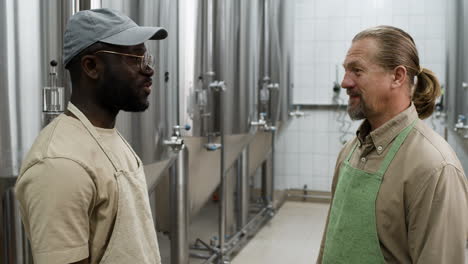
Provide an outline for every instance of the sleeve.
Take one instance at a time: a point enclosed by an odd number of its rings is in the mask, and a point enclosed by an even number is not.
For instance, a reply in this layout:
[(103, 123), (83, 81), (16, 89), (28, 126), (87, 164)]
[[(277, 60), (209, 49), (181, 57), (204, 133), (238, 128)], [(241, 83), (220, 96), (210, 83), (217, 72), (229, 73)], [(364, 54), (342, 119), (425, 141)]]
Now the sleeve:
[(465, 253), (465, 248), (467, 240), (468, 228), (468, 206), (467, 202), (468, 196), (466, 179), (464, 173), (452, 165), (445, 165), (443, 168), (433, 171), (433, 174), (411, 201), (407, 216), (408, 228), (408, 237), (410, 249), (410, 255), (413, 263), (423, 264), (448, 263), (464, 263)]
[(19, 202), (24, 226), (30, 240), (35, 264), (55, 264), (72, 263), (89, 257), (89, 249), (88, 245), (89, 235), (89, 216), (93, 207), (96, 190), (94, 182), (87, 171), (80, 165), (72, 160), (60, 158), (42, 160), (30, 168), (20, 177), (16, 185), (16, 196)]

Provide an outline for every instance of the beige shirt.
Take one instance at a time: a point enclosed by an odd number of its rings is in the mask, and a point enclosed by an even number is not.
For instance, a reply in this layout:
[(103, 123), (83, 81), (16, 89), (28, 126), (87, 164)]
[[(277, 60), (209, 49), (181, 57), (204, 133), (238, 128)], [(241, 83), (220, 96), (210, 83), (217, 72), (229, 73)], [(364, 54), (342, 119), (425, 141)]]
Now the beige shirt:
[[(16, 194), (20, 204), (20, 208), (25, 229), (31, 243), (35, 263), (59, 264), (75, 262), (89, 257), (92, 263), (98, 263), (103, 255), (110, 237), (116, 214), (118, 193), (116, 180), (114, 176), (115, 170), (103, 152), (79, 120), (65, 115), (60, 115), (52, 123), (42, 130), (25, 159), (16, 186)], [(104, 143), (115, 155), (122, 168), (132, 171), (137, 170), (138, 164), (133, 154), (114, 129), (96, 129), (102, 138)]]
[[(357, 132), (357, 137), (346, 144), (340, 153), (337, 162), (332, 187), (332, 195), (335, 192), (341, 165), (356, 143), (358, 145), (349, 162), (353, 167), (372, 173), (376, 172), (394, 140), (401, 131), (417, 119), (417, 123), (399, 150), (384, 176), (376, 201), (376, 211), (377, 231), (383, 255), (387, 263), (456, 264), (463, 264), (465, 256), (465, 247), (468, 236), (468, 191), (467, 181), (461, 165), (453, 150), (446, 141), (419, 119), (415, 108), (413, 104), (409, 108), (371, 133), (369, 123), (365, 120)], [(325, 233), (322, 241), (318, 263), (321, 263), (325, 239)]]

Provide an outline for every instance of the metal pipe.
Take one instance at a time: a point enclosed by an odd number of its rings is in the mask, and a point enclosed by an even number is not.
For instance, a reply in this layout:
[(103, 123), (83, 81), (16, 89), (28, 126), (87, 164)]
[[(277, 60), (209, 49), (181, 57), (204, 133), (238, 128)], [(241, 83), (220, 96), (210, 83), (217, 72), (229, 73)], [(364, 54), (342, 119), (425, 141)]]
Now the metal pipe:
[(271, 175), (269, 187), (270, 188), (271, 200), (270, 199), (271, 205), (270, 203), (271, 207), (273, 205), (275, 194), (274, 196), (275, 188), (275, 153), (276, 149), (275, 145), (276, 130), (273, 130), (271, 131), (272, 135), (272, 140), (271, 145), (272, 143), (271, 158)]
[(249, 168), (248, 163), (248, 152), (246, 147), (242, 152), (238, 160), (237, 191), (237, 206), (238, 210), (237, 219), (237, 229), (241, 230), (247, 223), (249, 211), (249, 194), (248, 171)]
[(29, 244), (22, 227), (21, 219), (19, 213), (19, 205), (14, 195), (13, 184), (4, 193), (2, 198), (3, 216), (2, 222), (4, 231), (3, 238), (6, 243), (2, 250), (4, 254), (3, 259), (0, 259), (1, 263), (24, 264), (32, 263), (32, 257)]
[[(241, 243), (241, 237), (242, 238), (249, 234), (249, 230), (250, 230), (254, 224), (260, 220), (267, 220), (272, 217), (272, 214), (270, 214), (271, 208), (267, 206), (265, 206), (245, 225), (242, 229), (232, 236), (226, 244), (227, 250), (225, 251), (225, 255), (231, 252), (237, 248)], [(203, 261), (204, 264), (213, 263), (213, 262), (219, 255), (219, 253), (213, 253), (204, 263)], [(254, 233), (259, 232), (257, 231), (261, 228), (254, 229)], [(202, 256), (199, 253), (198, 256)], [(260, 224), (259, 227), (261, 226)]]
[(225, 242), (225, 232), (227, 201), (227, 185), (225, 169), (225, 124), (224, 120), (225, 106), (225, 95), (223, 87), (220, 87), (219, 92), (220, 108), (220, 120), (219, 118), (220, 126), (220, 142), (221, 146), (220, 161), (220, 169), (221, 179), (219, 191), (220, 192), (219, 229), (219, 255), (218, 262), (222, 264), (224, 260)]
[(189, 222), (188, 220), (189, 216), (188, 199), (189, 195), (188, 182), (188, 151), (183, 144), (177, 154), (177, 159), (175, 163), (171, 168), (170, 187), (170, 195), (171, 221), (172, 221), (170, 234), (171, 246), (171, 264), (189, 264), (188, 226)]
[(269, 60), (270, 54), (269, 48), (270, 42), (269, 37), (270, 39), (269, 24), (269, 0), (264, 0), (263, 24), (264, 38), (264, 42), (263, 40), (264, 48), (263, 55), (264, 63), (263, 68), (264, 81), (269, 81), (270, 79)]
[(208, 76), (214, 76), (213, 60), (214, 32), (214, 25), (213, 21), (214, 19), (213, 0), (207, 0), (206, 5), (207, 3), (207, 12), (206, 17), (207, 29), (206, 46), (206, 58), (205, 56), (206, 64), (206, 70), (205, 74)]

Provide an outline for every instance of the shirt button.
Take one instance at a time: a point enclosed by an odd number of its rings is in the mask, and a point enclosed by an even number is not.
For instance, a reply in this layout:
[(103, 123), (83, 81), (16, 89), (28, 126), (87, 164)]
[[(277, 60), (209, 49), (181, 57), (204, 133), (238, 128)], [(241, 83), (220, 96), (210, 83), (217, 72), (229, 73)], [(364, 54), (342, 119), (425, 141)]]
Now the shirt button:
[(366, 158), (364, 157), (362, 157), (361, 160), (361, 162), (366, 162)]
[(382, 151), (383, 149), (383, 147), (382, 146), (378, 146), (377, 149), (378, 151)]

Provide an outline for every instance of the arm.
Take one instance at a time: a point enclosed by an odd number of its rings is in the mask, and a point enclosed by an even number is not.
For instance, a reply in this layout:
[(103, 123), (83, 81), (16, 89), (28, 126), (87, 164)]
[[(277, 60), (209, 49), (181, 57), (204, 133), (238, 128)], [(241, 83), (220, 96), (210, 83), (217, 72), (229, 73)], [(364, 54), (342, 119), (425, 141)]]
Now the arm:
[(410, 201), (407, 217), (408, 229), (408, 237), (412, 262), (415, 263), (433, 264), (438, 263), (464, 263), (466, 245), (468, 228), (468, 205), (467, 201), (468, 197), (466, 178), (462, 171), (451, 165), (446, 165), (443, 167), (432, 171), (428, 181), (422, 187), (418, 193), (416, 193)]
[(94, 203), (94, 197), (96, 192), (94, 183), (86, 170), (80, 165), (72, 160), (60, 158), (46, 159), (34, 165), (21, 175), (16, 185), (16, 196), (20, 204), (20, 208), (24, 226), (31, 244), (35, 264), (56, 264), (71, 263), (81, 260), (77, 263), (86, 263), (89, 256), (89, 219)]

